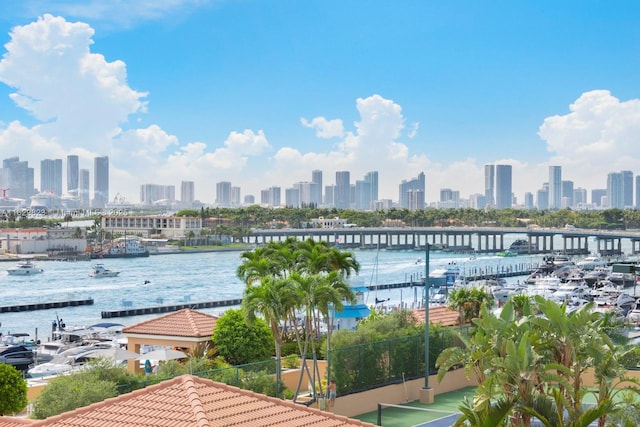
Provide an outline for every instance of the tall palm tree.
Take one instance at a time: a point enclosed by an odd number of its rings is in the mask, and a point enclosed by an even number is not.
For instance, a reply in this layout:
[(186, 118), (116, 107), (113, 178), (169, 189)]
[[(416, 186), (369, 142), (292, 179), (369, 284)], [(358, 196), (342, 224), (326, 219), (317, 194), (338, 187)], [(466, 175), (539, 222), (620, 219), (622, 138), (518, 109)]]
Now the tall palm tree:
[(284, 328), (282, 323), (291, 307), (293, 299), (292, 289), (285, 279), (275, 279), (270, 277), (266, 277), (261, 280), (260, 284), (249, 286), (245, 289), (242, 301), (242, 308), (247, 320), (251, 323), (255, 320), (257, 314), (261, 315), (271, 328), (275, 343), (276, 369), (276, 379), (277, 391), (279, 394), (281, 382), (281, 346), (283, 342)]

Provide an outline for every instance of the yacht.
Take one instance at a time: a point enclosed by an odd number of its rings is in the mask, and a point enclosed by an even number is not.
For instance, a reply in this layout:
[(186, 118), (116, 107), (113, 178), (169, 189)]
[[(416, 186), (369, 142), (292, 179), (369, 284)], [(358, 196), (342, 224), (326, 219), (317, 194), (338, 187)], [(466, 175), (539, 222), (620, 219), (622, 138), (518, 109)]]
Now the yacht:
[(7, 269), (8, 275), (25, 276), (38, 274), (43, 272), (44, 270), (36, 267), (34, 263), (30, 260), (25, 260), (20, 262), (15, 266)]
[(442, 268), (438, 268), (434, 270), (429, 273), (429, 287), (438, 288), (436, 287), (453, 286), (455, 281), (460, 274), (460, 269), (455, 262), (450, 262), (446, 267)]
[(518, 254), (526, 254), (530, 253), (531, 246), (530, 245), (528, 240), (524, 239), (518, 239), (512, 243), (509, 247), (508, 251), (509, 253)]
[(607, 267), (607, 261), (597, 256), (588, 256), (577, 262), (576, 261), (576, 266), (584, 270), (590, 270), (588, 271), (594, 270), (597, 268), (602, 268)]
[(96, 264), (93, 268), (92, 272), (89, 276), (92, 278), (101, 278), (114, 277), (118, 276), (120, 272), (108, 269), (102, 264)]

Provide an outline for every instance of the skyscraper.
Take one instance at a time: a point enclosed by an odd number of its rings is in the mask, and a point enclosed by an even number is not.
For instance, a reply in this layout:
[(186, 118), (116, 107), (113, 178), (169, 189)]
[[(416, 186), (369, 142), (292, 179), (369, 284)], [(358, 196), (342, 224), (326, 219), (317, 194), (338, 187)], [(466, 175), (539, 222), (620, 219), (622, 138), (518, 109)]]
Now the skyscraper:
[(371, 201), (375, 201), (379, 199), (378, 190), (378, 171), (370, 171), (364, 176), (364, 181), (370, 183), (370, 195), (369, 197)]
[(97, 208), (105, 208), (109, 200), (109, 160), (108, 156), (102, 156), (94, 158), (94, 191), (93, 206)]
[(355, 200), (355, 210), (365, 211), (370, 209), (372, 200), (371, 199), (371, 182), (364, 180), (357, 180), (355, 186), (356, 186), (355, 193), (356, 191)]
[(492, 164), (487, 164), (484, 166), (485, 176), (485, 201), (487, 206), (491, 207), (495, 207), (495, 166)]
[(323, 188), (323, 172), (320, 170), (312, 170), (312, 183), (314, 184), (312, 187), (312, 192), (311, 201), (316, 207), (321, 205), (323, 202), (322, 192)]
[(336, 208), (341, 209), (349, 209), (350, 205), (351, 193), (350, 172), (346, 171), (336, 171), (336, 182), (334, 196), (334, 204)]
[(425, 175), (422, 171), (417, 177), (410, 180), (403, 180), (399, 186), (399, 204), (401, 208), (416, 209), (424, 209), (425, 205), (425, 194), (426, 182)]
[(561, 208), (562, 194), (562, 185), (561, 166), (549, 166), (549, 210), (556, 210)]
[(86, 208), (90, 206), (90, 173), (88, 169), (79, 169), (78, 192), (78, 196), (80, 200), (80, 207)]
[(40, 182), (40, 190), (44, 192), (51, 192), (57, 196), (62, 196), (62, 159), (46, 159), (41, 161)]
[(71, 196), (78, 197), (79, 183), (79, 157), (76, 155), (67, 155), (67, 191)]
[(567, 180), (562, 180), (562, 195), (561, 208), (572, 208), (574, 205), (574, 201), (573, 197), (574, 193), (574, 185), (573, 181)]
[(3, 188), (8, 188), (7, 196), (14, 198), (24, 199), (28, 203), (29, 198), (34, 194), (34, 170), (28, 166), (28, 161), (19, 161), (19, 157), (8, 158), (3, 160)]
[(640, 175), (637, 175), (635, 179), (635, 206), (637, 209), (640, 208)]
[(628, 208), (633, 207), (633, 171), (621, 171), (622, 180), (622, 184), (623, 208)]
[(192, 207), (195, 199), (195, 185), (193, 181), (181, 181), (181, 194), (180, 199), (183, 205), (187, 207)]
[(215, 202), (217, 206), (223, 207), (227, 207), (231, 206), (232, 199), (231, 190), (232, 192), (231, 186), (232, 188), (231, 182), (225, 181), (216, 183), (216, 197)]
[(620, 209), (624, 208), (623, 180), (623, 176), (622, 173), (609, 173), (607, 176), (607, 191), (606, 195), (608, 204), (607, 205), (608, 208), (613, 208)]
[(496, 165), (495, 170), (496, 208), (501, 209), (512, 207), (513, 194), (512, 193), (512, 165)]

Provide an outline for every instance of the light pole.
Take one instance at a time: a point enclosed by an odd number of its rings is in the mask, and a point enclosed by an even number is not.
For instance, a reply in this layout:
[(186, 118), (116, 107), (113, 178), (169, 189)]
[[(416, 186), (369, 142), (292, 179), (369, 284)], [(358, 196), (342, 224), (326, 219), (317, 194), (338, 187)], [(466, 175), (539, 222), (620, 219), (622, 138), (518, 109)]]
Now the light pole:
[(425, 363), (425, 381), (424, 386), (420, 391), (420, 402), (426, 404), (430, 404), (434, 402), (434, 391), (429, 385), (429, 262), (429, 250), (430, 246), (427, 240), (426, 244), (425, 255), (425, 281), (424, 285), (425, 305), (425, 351), (424, 355)]

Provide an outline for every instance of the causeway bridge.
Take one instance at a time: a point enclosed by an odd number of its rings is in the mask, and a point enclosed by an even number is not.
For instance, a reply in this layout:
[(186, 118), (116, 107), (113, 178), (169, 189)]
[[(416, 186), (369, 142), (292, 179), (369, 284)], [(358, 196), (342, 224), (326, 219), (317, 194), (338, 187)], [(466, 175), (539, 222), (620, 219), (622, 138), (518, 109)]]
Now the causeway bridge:
[(554, 252), (570, 255), (584, 255), (594, 252), (604, 256), (623, 255), (622, 241), (630, 241), (632, 254), (640, 254), (640, 231), (620, 230), (600, 230), (557, 228), (464, 227), (414, 227), (392, 228), (347, 227), (326, 229), (320, 228), (286, 229), (254, 229), (251, 234), (243, 239), (243, 243), (261, 245), (274, 241), (282, 241), (290, 237), (305, 240), (310, 238), (348, 249), (352, 248), (373, 249), (378, 248), (390, 250), (425, 250), (428, 244), (432, 250), (441, 250), (459, 253), (498, 253), (509, 249), (505, 244), (505, 235), (521, 235), (519, 238), (529, 241), (529, 254), (550, 253)]

